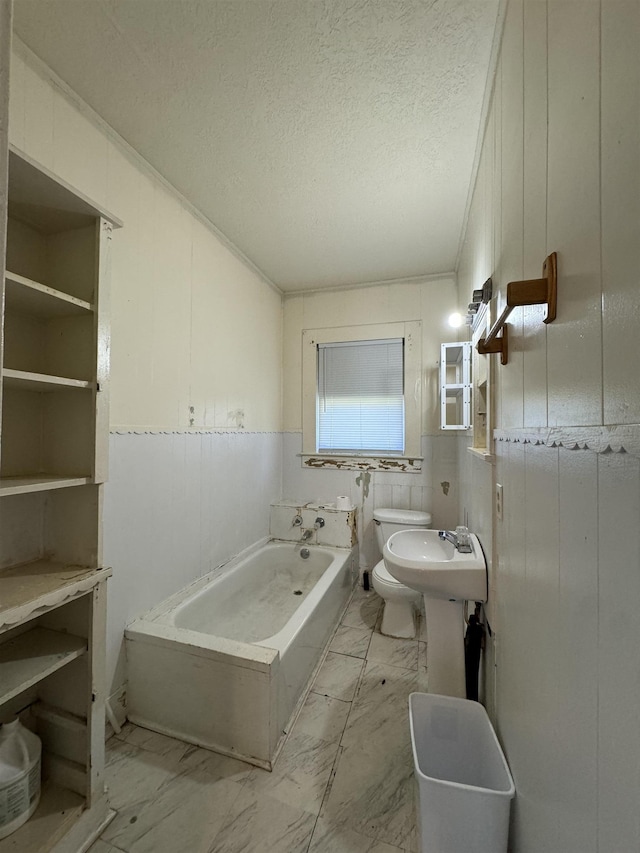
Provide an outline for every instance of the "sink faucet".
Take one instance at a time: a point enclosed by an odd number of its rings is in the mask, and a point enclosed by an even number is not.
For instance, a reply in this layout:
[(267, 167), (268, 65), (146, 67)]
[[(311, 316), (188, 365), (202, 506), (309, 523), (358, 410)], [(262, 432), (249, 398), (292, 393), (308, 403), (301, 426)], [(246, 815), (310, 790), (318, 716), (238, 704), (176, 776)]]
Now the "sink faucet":
[(472, 547), (468, 528), (462, 526), (458, 526), (455, 532), (446, 530), (440, 530), (438, 535), (440, 539), (449, 541), (461, 553), (472, 553)]

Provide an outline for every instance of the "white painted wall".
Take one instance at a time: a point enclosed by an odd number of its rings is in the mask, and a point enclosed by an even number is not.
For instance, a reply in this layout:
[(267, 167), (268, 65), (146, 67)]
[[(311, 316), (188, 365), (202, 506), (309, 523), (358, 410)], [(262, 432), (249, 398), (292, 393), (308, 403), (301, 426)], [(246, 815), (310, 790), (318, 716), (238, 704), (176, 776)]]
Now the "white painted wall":
[(109, 564), (114, 566), (114, 576), (110, 582), (108, 654), (115, 688), (124, 682), (126, 675), (122, 632), (124, 627), (155, 604), (237, 554), (251, 544), (269, 535), (269, 505), (280, 493), (282, 458), (282, 435), (278, 432), (172, 432), (161, 433), (121, 432), (112, 433), (110, 443), (110, 478), (105, 497), (105, 545)]
[[(441, 342), (455, 339), (455, 332), (446, 325), (446, 318), (458, 308), (455, 276), (447, 275), (438, 278), (349, 289), (302, 293), (284, 297), (284, 445), (283, 494), (285, 498), (303, 501), (334, 501), (337, 495), (350, 495), (359, 510), (361, 568), (371, 567), (380, 557), (376, 544), (372, 521), (374, 507), (387, 507), (424, 510), (432, 513), (434, 526), (455, 527), (458, 522), (456, 435), (439, 431), (439, 386), (438, 369)], [(299, 455), (302, 450), (302, 330), (310, 328), (328, 328), (413, 320), (422, 320), (423, 409), (422, 420), (422, 439), (423, 469), (421, 473), (372, 472), (363, 474), (355, 471), (306, 469), (302, 467)]]
[(156, 174), (17, 42), (11, 64), (10, 141), (124, 221), (124, 228), (114, 233), (112, 245), (111, 310), (111, 406), (110, 479), (105, 492), (105, 561), (115, 569), (109, 585), (108, 676), (113, 691), (123, 683), (121, 649), (123, 629), (130, 620), (194, 578), (268, 534), (269, 503), (281, 496), (281, 363), (282, 317), (281, 296), (220, 242), (214, 232)]
[[(510, 321), (510, 364), (498, 368), (495, 401), (498, 436), (495, 468), (460, 450), (461, 498), (472, 528), (494, 544), (490, 617), (496, 634), (487, 651), (487, 700), (517, 783), (511, 844), (515, 853), (621, 852), (638, 849), (640, 825), (637, 796), (640, 767), (640, 675), (635, 660), (637, 614), (640, 610), (640, 375), (637, 369), (637, 329), (640, 262), (640, 7), (635, 0), (509, 0), (496, 84), (459, 271), (461, 301), (491, 273), (503, 299), (507, 281), (538, 277), (546, 254), (558, 251), (558, 317), (549, 327), (542, 324), (543, 308), (516, 309)], [(596, 428), (628, 424), (624, 453), (613, 438), (610, 451)], [(491, 510), (495, 481), (504, 487), (504, 518), (498, 522)]]

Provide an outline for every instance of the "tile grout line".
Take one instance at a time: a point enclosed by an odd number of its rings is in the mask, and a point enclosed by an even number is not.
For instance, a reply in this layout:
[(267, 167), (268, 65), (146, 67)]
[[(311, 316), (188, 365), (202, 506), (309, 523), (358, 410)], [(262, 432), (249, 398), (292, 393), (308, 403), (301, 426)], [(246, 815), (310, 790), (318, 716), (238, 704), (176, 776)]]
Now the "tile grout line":
[[(362, 665), (353, 696), (349, 703), (349, 710), (344, 722), (338, 743), (338, 747), (331, 770), (314, 824), (305, 853), (308, 853), (312, 843), (316, 828), (326, 802), (330, 794), (337, 771), (337, 767), (344, 750), (342, 743), (345, 732), (348, 726), (351, 715), (362, 681), (366, 667), (367, 657), (372, 637), (374, 633), (377, 622), (377, 617), (373, 627), (369, 629), (369, 642), (364, 658), (354, 658), (362, 661)], [(356, 587), (350, 599), (349, 605), (356, 595), (357, 587)], [(336, 629), (336, 634), (338, 629), (343, 623), (341, 621)], [(310, 690), (313, 693), (313, 683)], [(354, 656), (344, 655), (346, 657), (352, 657)], [(342, 654), (337, 652), (334, 654)]]
[(211, 845), (208, 849), (208, 853), (212, 853), (215, 847), (216, 841), (226, 827), (229, 815), (244, 791), (244, 788), (249, 778), (249, 773), (244, 779), (243, 779), (238, 792), (229, 805), (221, 821), (218, 829), (211, 840)]
[(314, 825), (310, 835), (308, 844), (306, 848), (306, 853), (309, 851), (322, 810), (330, 794), (337, 770), (338, 761), (342, 754), (343, 749), (338, 743), (338, 748), (332, 766), (331, 770), (316, 817), (315, 818)]
[[(313, 693), (326, 696), (327, 694), (320, 693), (314, 689), (315, 684), (318, 675), (331, 651), (331, 645), (339, 629), (343, 625), (342, 621), (355, 596), (358, 587), (356, 585), (353, 589), (341, 613), (339, 622), (327, 642), (312, 675), (309, 686), (294, 711), (292, 719), (289, 723), (288, 729), (284, 731), (285, 738), (274, 760), (274, 764), (280, 753), (285, 746), (295, 726), (309, 695)], [(333, 652), (335, 655), (340, 653)]]
[[(350, 707), (343, 726), (338, 746), (327, 784), (323, 796), (309, 841), (306, 851), (310, 849), (316, 827), (324, 806), (330, 794), (337, 771), (337, 766), (344, 750), (342, 742), (353, 708), (363, 677), (366, 666), (366, 658), (362, 659), (362, 664), (353, 697), (349, 702)], [(375, 629), (371, 629), (371, 637)], [(350, 657), (346, 654), (345, 657)]]

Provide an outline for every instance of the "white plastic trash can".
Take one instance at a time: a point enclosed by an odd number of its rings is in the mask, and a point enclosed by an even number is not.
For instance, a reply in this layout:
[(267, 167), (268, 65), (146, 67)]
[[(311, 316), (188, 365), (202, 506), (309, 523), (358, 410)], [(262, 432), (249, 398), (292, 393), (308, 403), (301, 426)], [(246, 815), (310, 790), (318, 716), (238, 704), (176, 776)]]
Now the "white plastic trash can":
[(409, 700), (410, 725), (417, 787), (417, 806), (421, 853), (507, 853), (510, 804), (515, 792), (514, 784), (505, 758), (485, 709), (478, 702), (435, 694), (411, 693)]

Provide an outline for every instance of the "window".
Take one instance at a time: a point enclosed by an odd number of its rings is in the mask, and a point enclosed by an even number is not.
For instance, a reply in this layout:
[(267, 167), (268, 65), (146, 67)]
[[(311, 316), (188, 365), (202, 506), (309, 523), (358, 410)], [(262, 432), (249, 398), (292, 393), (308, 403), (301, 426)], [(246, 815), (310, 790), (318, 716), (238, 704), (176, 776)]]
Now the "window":
[[(393, 458), (420, 459), (421, 411), (421, 323), (417, 321), (324, 329), (303, 330), (303, 457), (315, 457), (314, 464), (322, 467), (332, 464), (326, 457), (339, 458), (339, 467), (350, 467), (345, 457), (364, 457), (375, 460), (367, 466), (376, 468), (375, 459)], [(353, 468), (363, 466), (354, 460)]]
[(318, 344), (317, 407), (317, 449), (319, 453), (334, 452), (404, 453), (404, 339), (382, 340), (350, 341)]

